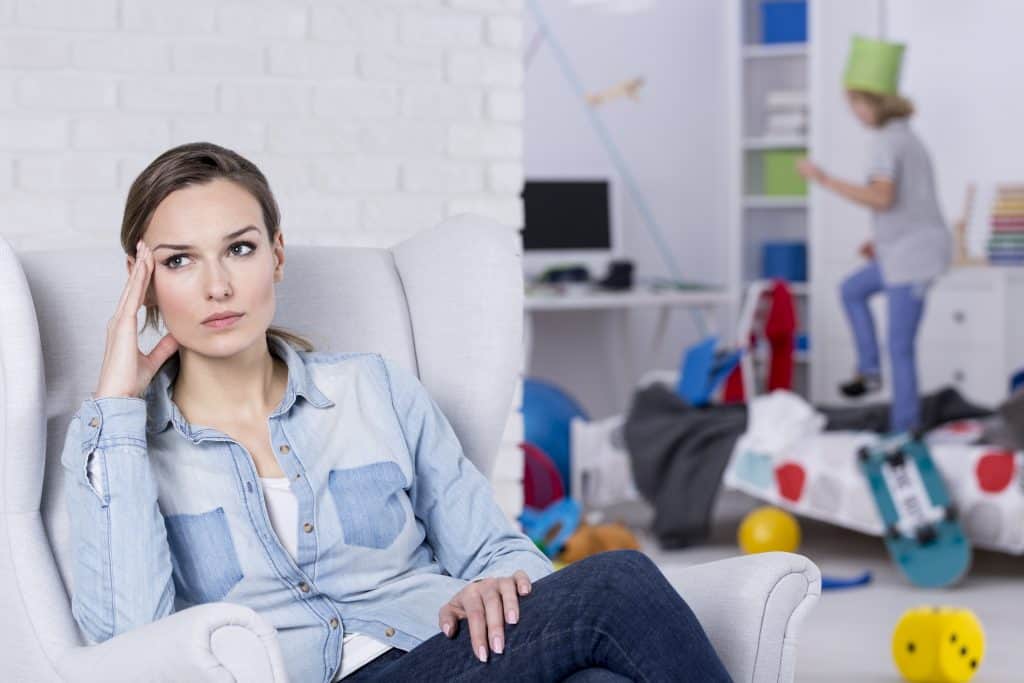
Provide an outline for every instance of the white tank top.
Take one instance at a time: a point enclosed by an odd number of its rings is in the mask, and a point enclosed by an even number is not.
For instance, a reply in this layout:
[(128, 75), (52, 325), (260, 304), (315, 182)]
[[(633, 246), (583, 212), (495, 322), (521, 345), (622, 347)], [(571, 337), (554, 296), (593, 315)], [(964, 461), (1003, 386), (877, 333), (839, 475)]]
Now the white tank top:
[[(260, 478), (269, 517), (272, 525), (281, 543), (294, 559), (297, 555), (297, 547), (298, 503), (286, 477), (279, 478)], [(345, 632), (343, 639), (342, 667), (338, 675), (334, 680), (340, 680), (386, 652), (392, 647), (369, 636), (353, 632)]]

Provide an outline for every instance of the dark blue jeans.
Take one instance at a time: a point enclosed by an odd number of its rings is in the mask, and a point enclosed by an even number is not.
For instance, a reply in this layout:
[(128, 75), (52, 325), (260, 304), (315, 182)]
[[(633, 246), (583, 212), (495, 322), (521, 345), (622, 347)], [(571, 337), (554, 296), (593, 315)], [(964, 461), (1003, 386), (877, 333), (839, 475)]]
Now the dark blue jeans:
[(348, 681), (493, 681), (554, 682), (568, 679), (573, 683), (623, 683), (627, 681), (660, 681), (712, 683), (731, 680), (693, 612), (648, 557), (636, 551), (621, 550), (598, 554), (577, 562), (536, 582), (529, 594), (520, 598), (520, 622), (506, 625), (504, 654), (491, 653), (484, 664), (471, 653), (469, 624), (462, 620), (454, 640), (439, 634), (409, 652), (392, 650), (344, 679)]

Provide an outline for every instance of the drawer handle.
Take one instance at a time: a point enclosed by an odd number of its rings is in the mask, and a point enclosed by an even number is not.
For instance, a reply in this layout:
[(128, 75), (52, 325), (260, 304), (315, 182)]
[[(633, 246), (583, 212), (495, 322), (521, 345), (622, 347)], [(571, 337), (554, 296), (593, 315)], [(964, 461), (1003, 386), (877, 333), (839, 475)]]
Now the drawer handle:
[(956, 370), (953, 375), (954, 381), (958, 383), (962, 383), (965, 378), (965, 373), (961, 370)]
[(964, 323), (966, 319), (966, 314), (962, 311), (957, 310), (953, 314), (953, 319), (955, 323), (960, 324)]

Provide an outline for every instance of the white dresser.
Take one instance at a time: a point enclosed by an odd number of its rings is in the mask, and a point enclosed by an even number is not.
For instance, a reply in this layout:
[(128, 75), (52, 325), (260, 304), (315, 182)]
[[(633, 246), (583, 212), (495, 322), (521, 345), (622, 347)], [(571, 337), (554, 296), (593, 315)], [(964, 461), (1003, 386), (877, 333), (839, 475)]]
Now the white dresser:
[(1007, 395), (1012, 374), (1024, 368), (1024, 269), (979, 266), (953, 269), (941, 278), (932, 289), (927, 302), (925, 316), (918, 338), (918, 362), (921, 390), (927, 392), (945, 385), (955, 386), (969, 399), (994, 406)]
[[(993, 407), (1007, 396), (1012, 373), (1024, 368), (1024, 268), (980, 267), (954, 268), (942, 276), (929, 292), (923, 321), (917, 341), (919, 385), (922, 394), (947, 386), (955, 387), (970, 400)], [(849, 269), (835, 269), (819, 278), (814, 296), (819, 312), (810, 343), (815, 357), (812, 367), (818, 394), (812, 397), (815, 402), (830, 404), (848, 403), (838, 394), (837, 385), (851, 376), (856, 364), (852, 335), (840, 303), (838, 283)], [(887, 308), (884, 294), (878, 294), (870, 304), (878, 333), (884, 383), (883, 391), (871, 400), (889, 400), (891, 394), (889, 357), (887, 341)]]

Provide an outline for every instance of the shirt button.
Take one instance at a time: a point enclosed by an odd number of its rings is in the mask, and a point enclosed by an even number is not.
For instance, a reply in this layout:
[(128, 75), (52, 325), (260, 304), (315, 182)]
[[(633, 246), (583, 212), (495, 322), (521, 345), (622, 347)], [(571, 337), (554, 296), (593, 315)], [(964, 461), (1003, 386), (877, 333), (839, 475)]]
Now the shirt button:
[(307, 593), (310, 591), (310, 587), (307, 583), (303, 581), (298, 584), (298, 587), (302, 593)]
[(287, 444), (279, 446), (279, 451), (283, 454), (287, 454), (290, 452), (290, 448)]
[(299, 473), (298, 472), (295, 476), (296, 481), (297, 480), (301, 478), (301, 474)]
[(308, 522), (303, 525), (303, 530), (307, 533), (311, 533), (314, 529), (314, 525)]
[(329, 623), (331, 628), (333, 629), (337, 629), (339, 627), (340, 623), (338, 619), (336, 618), (332, 618)]
[(94, 416), (88, 423), (90, 427), (98, 427), (99, 423), (98, 419)]
[(387, 627), (385, 630), (385, 635), (389, 638), (393, 637), (395, 634), (395, 629), (391, 627)]

